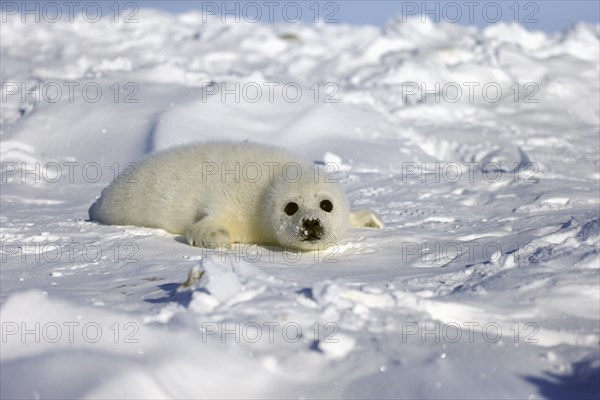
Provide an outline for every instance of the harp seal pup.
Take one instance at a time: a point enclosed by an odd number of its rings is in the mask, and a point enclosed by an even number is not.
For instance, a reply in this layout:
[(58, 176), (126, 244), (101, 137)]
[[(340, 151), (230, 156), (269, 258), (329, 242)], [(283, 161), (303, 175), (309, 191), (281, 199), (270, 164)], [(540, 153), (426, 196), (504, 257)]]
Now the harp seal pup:
[(230, 247), (232, 243), (246, 243), (281, 246), (305, 251), (323, 249), (336, 242), (349, 226), (383, 228), (384, 224), (375, 213), (367, 209), (351, 211), (346, 195), (339, 184), (322, 168), (282, 148), (257, 143), (210, 142), (202, 144), (185, 145), (168, 149), (142, 159), (133, 171), (124, 172), (104, 190), (89, 210), (90, 220), (109, 225), (130, 225), (163, 229), (171, 233), (185, 235), (190, 245), (209, 248)]

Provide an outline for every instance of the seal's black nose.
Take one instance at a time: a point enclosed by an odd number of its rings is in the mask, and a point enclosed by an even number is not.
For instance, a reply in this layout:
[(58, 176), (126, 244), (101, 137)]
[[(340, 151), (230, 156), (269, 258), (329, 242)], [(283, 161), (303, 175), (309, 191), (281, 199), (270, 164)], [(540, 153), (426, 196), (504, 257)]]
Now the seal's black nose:
[(303, 227), (307, 230), (315, 230), (318, 228), (320, 228), (320, 221), (317, 219), (306, 219), (304, 220), (303, 221)]
[(304, 230), (305, 241), (318, 240), (320, 239), (323, 233), (323, 227), (318, 219), (304, 219), (302, 222), (302, 226)]

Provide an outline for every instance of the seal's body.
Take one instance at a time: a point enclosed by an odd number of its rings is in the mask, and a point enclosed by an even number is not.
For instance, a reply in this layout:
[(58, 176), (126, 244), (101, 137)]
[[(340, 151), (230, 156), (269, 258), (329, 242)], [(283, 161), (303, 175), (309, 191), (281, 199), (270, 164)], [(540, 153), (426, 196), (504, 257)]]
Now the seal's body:
[(172, 148), (143, 159), (131, 173), (123, 174), (103, 191), (99, 199), (90, 207), (89, 214), (91, 220), (113, 225), (131, 225), (166, 229), (172, 233), (185, 235), (191, 245), (207, 247), (228, 246), (233, 243), (277, 244), (304, 250), (321, 249), (335, 242), (350, 225), (359, 226), (383, 227), (382, 222), (370, 210), (361, 210), (351, 214), (346, 196), (340, 186), (321, 168), (281, 148), (267, 145), (250, 143), (213, 142)]

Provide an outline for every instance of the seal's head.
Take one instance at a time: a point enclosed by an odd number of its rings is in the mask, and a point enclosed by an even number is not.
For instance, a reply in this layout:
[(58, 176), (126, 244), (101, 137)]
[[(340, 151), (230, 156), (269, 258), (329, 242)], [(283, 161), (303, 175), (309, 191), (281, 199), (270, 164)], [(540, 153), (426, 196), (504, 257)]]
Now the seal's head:
[(320, 175), (311, 171), (292, 181), (284, 176), (275, 179), (266, 197), (267, 209), (266, 218), (278, 243), (284, 247), (305, 250), (320, 250), (338, 242), (339, 237), (349, 225), (350, 207), (346, 196), (341, 187), (335, 182), (329, 182), (322, 170)]

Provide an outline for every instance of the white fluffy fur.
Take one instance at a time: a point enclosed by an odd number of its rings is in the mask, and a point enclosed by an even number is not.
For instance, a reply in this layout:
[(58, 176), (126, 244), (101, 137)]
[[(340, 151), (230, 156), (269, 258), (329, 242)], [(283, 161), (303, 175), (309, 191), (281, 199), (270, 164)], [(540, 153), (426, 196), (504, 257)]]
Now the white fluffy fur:
[[(222, 246), (229, 247), (231, 243), (276, 244), (306, 250), (325, 248), (336, 240), (350, 226), (384, 227), (379, 218), (371, 210), (361, 210), (351, 213), (346, 196), (339, 185), (328, 181), (327, 174), (315, 165), (281, 148), (261, 144), (214, 142), (212, 143), (181, 146), (158, 153), (142, 160), (133, 174), (122, 176), (103, 190), (101, 196), (89, 209), (90, 219), (104, 224), (127, 225), (161, 228), (176, 234), (184, 234), (191, 245), (210, 247)], [(322, 228), (317, 239), (308, 239), (304, 223), (307, 219), (311, 221), (318, 220)], [(294, 202), (300, 207), (291, 217), (283, 211), (289, 202)], [(333, 208), (329, 213), (321, 209), (320, 202), (326, 199), (332, 202)]]

